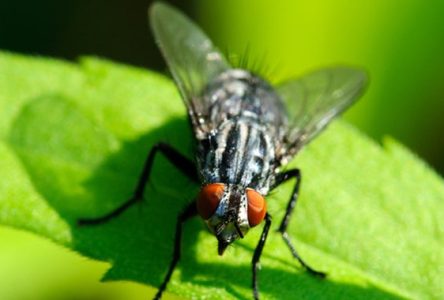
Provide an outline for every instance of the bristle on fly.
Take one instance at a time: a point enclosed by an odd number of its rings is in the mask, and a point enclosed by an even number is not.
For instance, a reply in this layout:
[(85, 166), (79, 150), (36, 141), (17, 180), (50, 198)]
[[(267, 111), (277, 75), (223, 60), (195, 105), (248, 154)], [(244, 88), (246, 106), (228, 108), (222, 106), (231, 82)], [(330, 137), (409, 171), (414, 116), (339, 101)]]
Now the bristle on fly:
[(224, 54), (227, 59), (231, 65), (235, 68), (243, 69), (247, 70), (256, 75), (272, 83), (276, 83), (278, 76), (275, 75), (278, 68), (277, 63), (270, 64), (269, 55), (265, 52), (260, 54), (256, 51), (252, 52), (251, 49), (250, 44), (247, 44), (244, 49), (240, 54), (233, 51), (229, 49), (225, 49)]

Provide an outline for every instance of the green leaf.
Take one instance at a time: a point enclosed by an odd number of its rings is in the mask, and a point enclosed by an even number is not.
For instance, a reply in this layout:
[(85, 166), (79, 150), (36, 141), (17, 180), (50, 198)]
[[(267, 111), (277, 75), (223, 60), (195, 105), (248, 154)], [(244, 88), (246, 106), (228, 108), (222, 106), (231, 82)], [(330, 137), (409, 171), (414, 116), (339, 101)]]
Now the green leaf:
[[(111, 210), (129, 197), (136, 183), (148, 151), (157, 141), (166, 141), (191, 158), (193, 154), (193, 142), (184, 107), (172, 81), (158, 74), (93, 58), (84, 58), (77, 64), (42, 58), (31, 58), (0, 52), (0, 223), (36, 233), (94, 259), (111, 262), (113, 267), (104, 275), (104, 280), (131, 280), (157, 287), (165, 274), (172, 254), (176, 216), (187, 202), (192, 200), (198, 189), (163, 158), (156, 159), (153, 176), (145, 195), (146, 200), (105, 225), (87, 228), (74, 225), (77, 218), (99, 216)], [(306, 274), (293, 259), (278, 233), (271, 232), (261, 260), (262, 268), (259, 275), (261, 296), (272, 299), (350, 299), (443, 298), (444, 281), (444, 185), (442, 179), (416, 157), (393, 140), (387, 140), (382, 147), (345, 123), (337, 121), (290, 164), (302, 168), (304, 176), (301, 195), (289, 231), (301, 256), (312, 266), (329, 274), (328, 280), (320, 280)], [(226, 299), (231, 298), (251, 298), (251, 257), (261, 231), (258, 227), (228, 250), (223, 257), (217, 256), (217, 243), (198, 218), (187, 223), (184, 234), (182, 259), (168, 286), (168, 292), (188, 298)], [(273, 216), (275, 229), (281, 219), (293, 184), (289, 182), (268, 197), (269, 211)]]

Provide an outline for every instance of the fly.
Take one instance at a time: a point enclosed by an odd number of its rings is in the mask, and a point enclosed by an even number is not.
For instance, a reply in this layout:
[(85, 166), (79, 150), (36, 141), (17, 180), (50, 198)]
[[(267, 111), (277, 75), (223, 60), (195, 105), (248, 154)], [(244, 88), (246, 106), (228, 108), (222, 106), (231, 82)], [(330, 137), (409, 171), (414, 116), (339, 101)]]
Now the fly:
[(298, 79), (288, 81), (274, 87), (260, 77), (246, 70), (233, 68), (202, 31), (190, 20), (180, 12), (164, 3), (154, 3), (150, 10), (151, 27), (159, 47), (167, 63), (186, 106), (197, 146), (196, 161), (191, 161), (166, 143), (158, 143), (150, 151), (132, 197), (112, 212), (99, 218), (79, 220), (79, 224), (88, 225), (101, 224), (117, 216), (142, 199), (146, 184), (149, 179), (156, 154), (161, 153), (190, 179), (201, 184), (201, 189), (195, 200), (188, 204), (178, 216), (173, 256), (167, 273), (154, 299), (160, 299), (180, 258), (181, 241), (183, 224), (192, 217), (200, 214), (218, 241), (218, 252), (221, 256), (229, 244), (245, 236), (251, 228), (265, 222), (262, 233), (254, 252), (252, 262), (252, 285), (254, 298), (259, 299), (258, 280), (257, 276), (261, 254), (265, 244), (272, 220), (267, 208), (265, 196), (279, 185), (291, 179), (296, 180), (284, 217), (278, 229), (294, 258), (311, 274), (324, 278), (326, 274), (313, 269), (301, 258), (287, 233), (287, 228), (298, 197), (302, 173), (297, 169), (281, 171), (281, 167), (288, 163), (301, 148), (315, 137), (335, 117), (341, 113), (357, 99), (366, 83), (366, 75), (362, 70), (346, 67), (336, 67), (319, 70)]

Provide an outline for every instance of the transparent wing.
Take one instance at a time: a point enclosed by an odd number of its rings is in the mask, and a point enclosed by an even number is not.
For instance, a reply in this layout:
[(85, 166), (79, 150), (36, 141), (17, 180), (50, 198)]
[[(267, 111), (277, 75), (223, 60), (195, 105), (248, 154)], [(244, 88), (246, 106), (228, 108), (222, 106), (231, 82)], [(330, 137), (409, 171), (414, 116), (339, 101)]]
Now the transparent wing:
[(292, 156), (305, 144), (311, 140), (335, 117), (342, 112), (357, 100), (366, 84), (367, 80), (366, 73), (361, 70), (345, 67), (334, 67), (313, 72), (299, 79), (286, 82), (278, 86), (277, 90), (285, 105), (289, 120), (288, 129), (286, 135), (287, 151), (286, 155)]
[(155, 38), (172, 74), (184, 100), (193, 123), (197, 126), (201, 123), (202, 116), (205, 116), (207, 106), (200, 94), (207, 84), (218, 75), (230, 67), (223, 55), (215, 48), (211, 41), (202, 31), (202, 30), (183, 14), (169, 5), (162, 3), (154, 3), (150, 10), (150, 17), (151, 25)]

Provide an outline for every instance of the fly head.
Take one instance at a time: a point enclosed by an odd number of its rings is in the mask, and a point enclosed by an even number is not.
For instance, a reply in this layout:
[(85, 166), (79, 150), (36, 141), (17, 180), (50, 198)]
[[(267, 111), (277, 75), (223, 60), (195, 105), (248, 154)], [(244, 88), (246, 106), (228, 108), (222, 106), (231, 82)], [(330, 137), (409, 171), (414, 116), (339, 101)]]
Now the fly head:
[(206, 222), (211, 232), (215, 235), (218, 240), (218, 252), (221, 256), (226, 248), (234, 241), (245, 236), (249, 229), (259, 224), (264, 219), (266, 212), (266, 203), (264, 198), (256, 191), (252, 189), (233, 184), (214, 183), (203, 186), (197, 198), (197, 209), (200, 215)]

